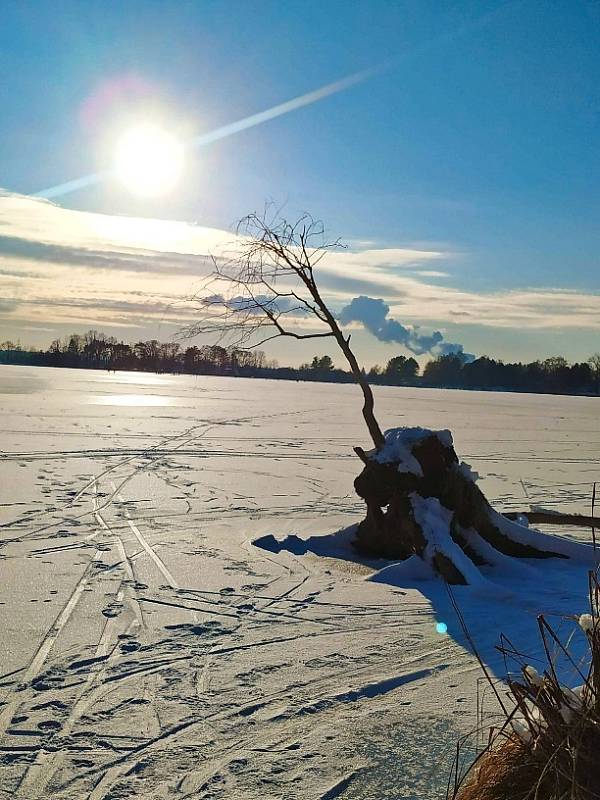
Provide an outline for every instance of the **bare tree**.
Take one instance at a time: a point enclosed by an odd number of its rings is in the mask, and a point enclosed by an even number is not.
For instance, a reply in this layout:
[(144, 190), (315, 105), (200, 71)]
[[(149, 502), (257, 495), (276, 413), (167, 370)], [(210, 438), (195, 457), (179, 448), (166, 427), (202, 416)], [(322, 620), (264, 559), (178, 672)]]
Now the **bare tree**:
[(355, 481), (355, 490), (366, 501), (367, 515), (357, 528), (356, 546), (365, 553), (397, 559), (417, 554), (450, 583), (471, 583), (481, 578), (478, 568), (482, 565), (503, 564), (507, 557), (547, 558), (552, 557), (591, 559), (591, 548), (531, 530), (493, 510), (477, 486), (467, 465), (460, 464), (449, 432), (424, 431), (420, 429), (393, 429), (384, 437), (375, 417), (373, 392), (350, 346), (350, 335), (345, 335), (320, 292), (315, 271), (326, 253), (340, 246), (338, 241), (326, 244), (322, 224), (305, 215), (293, 224), (281, 219), (250, 214), (240, 223), (235, 250), (232, 257), (213, 259), (214, 272), (195, 299), (201, 304), (201, 318), (183, 331), (184, 336), (207, 334), (245, 350), (284, 336), (296, 340), (333, 338), (345, 357), (364, 397), (363, 416), (376, 450), (368, 454), (358, 447), (354, 449), (364, 463), (364, 470)]
[(600, 393), (600, 352), (592, 354), (588, 360), (590, 367), (595, 383), (595, 387), (596, 393)]
[[(362, 414), (376, 449), (384, 444), (384, 437), (374, 414), (374, 400), (372, 390), (350, 346), (350, 335), (345, 335), (321, 295), (315, 276), (315, 269), (328, 251), (341, 246), (339, 241), (325, 243), (323, 224), (304, 214), (295, 224), (279, 218), (271, 219), (251, 213), (238, 226), (239, 239), (233, 257), (213, 260), (215, 271), (203, 289), (204, 294), (196, 296), (204, 312), (201, 319), (185, 329), (185, 335), (216, 334), (240, 348), (257, 347), (273, 339), (284, 337), (300, 340), (333, 338), (343, 353), (362, 392), (364, 400)], [(215, 294), (205, 294), (211, 285), (215, 288)]]

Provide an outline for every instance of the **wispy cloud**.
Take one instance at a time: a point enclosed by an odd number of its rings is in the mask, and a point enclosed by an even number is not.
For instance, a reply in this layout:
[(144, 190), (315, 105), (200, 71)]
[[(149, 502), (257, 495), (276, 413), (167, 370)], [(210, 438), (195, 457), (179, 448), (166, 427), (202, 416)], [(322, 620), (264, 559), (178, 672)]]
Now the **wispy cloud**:
[(450, 273), (442, 271), (436, 270), (415, 270), (414, 274), (420, 277), (428, 277), (441, 278), (450, 277)]
[[(167, 275), (174, 272), (179, 274), (194, 275), (202, 274), (212, 267), (212, 262), (208, 255), (155, 251), (131, 248), (127, 250), (110, 249), (106, 250), (36, 241), (23, 238), (0, 235), (0, 255), (16, 258), (21, 261), (33, 261), (45, 263), (130, 272), (141, 272), (162, 274)], [(17, 272), (13, 270), (10, 274), (17, 276), (39, 277), (40, 273)]]
[[(172, 221), (117, 217), (63, 209), (47, 201), (0, 192), (0, 320), (4, 320), (4, 330), (15, 328), (14, 334), (38, 324), (87, 325), (149, 329), (161, 321), (173, 331), (193, 318), (194, 308), (185, 302), (212, 268), (211, 257), (225, 254), (235, 240), (230, 232)], [(560, 288), (516, 288), (510, 291), (480, 292), (443, 284), (455, 254), (449, 246), (381, 247), (354, 242), (353, 250), (333, 250), (319, 265), (318, 280), (330, 304), (339, 311), (358, 295), (385, 299), (391, 320), (400, 320), (407, 329), (420, 324), (429, 331), (443, 328), (446, 323), (518, 330), (573, 329), (600, 330), (600, 295)]]
[(0, 297), (0, 314), (9, 314), (16, 310), (19, 305), (19, 301), (14, 298), (4, 298)]

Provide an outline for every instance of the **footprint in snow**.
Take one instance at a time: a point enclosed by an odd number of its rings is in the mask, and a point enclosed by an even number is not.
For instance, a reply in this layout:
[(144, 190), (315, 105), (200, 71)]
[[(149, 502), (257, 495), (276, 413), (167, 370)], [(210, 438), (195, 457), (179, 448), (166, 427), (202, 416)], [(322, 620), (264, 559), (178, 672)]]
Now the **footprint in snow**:
[(123, 604), (114, 604), (102, 610), (102, 614), (106, 617), (111, 618), (118, 616), (123, 610)]
[(63, 688), (62, 687), (65, 675), (65, 671), (63, 669), (50, 667), (51, 668), (32, 679), (31, 684), (31, 688), (35, 691), (39, 692)]
[(62, 728), (62, 724), (56, 720), (46, 720), (39, 722), (37, 726), (40, 730), (49, 732), (54, 731), (60, 730)]
[(52, 700), (47, 702), (42, 703), (32, 706), (32, 710), (45, 710), (51, 708), (57, 710), (63, 710), (67, 708), (67, 705), (61, 701), (56, 700)]
[(120, 646), (121, 651), (125, 653), (134, 652), (140, 649), (141, 645), (138, 641), (125, 641)]

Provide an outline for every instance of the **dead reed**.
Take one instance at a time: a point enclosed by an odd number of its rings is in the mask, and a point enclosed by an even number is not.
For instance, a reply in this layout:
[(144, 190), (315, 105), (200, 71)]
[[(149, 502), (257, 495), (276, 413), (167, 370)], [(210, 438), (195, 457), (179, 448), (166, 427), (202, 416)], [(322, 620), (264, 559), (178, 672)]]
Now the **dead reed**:
[[(500, 727), (492, 729), (488, 745), (477, 757), (465, 774), (458, 777), (458, 753), (456, 758), (454, 787), (447, 795), (455, 800), (600, 800), (600, 588), (597, 571), (589, 574), (590, 613), (575, 617), (587, 640), (588, 649), (583, 663), (577, 663), (571, 654), (569, 643), (565, 645), (544, 617), (538, 617), (539, 630), (547, 662), (546, 670), (541, 674), (533, 667), (522, 663), (518, 679), (508, 680), (509, 703), (502, 702), (504, 721)], [(560, 659), (567, 659), (572, 669), (579, 677), (580, 685), (571, 688), (561, 684), (557, 675), (557, 665)], [(503, 639), (500, 649), (507, 659), (518, 655), (508, 640)]]

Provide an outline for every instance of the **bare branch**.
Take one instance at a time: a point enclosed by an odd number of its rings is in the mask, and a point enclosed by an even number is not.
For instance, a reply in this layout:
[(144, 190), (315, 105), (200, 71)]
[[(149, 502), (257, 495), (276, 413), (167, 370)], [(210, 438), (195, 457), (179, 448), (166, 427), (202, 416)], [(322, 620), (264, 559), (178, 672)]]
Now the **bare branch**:
[[(252, 213), (243, 218), (237, 226), (238, 238), (234, 256), (229, 259), (211, 257), (214, 269), (201, 291), (192, 298), (200, 304), (202, 319), (184, 329), (182, 335), (186, 337), (209, 334), (240, 347), (251, 349), (279, 337), (301, 340), (335, 338), (364, 394), (363, 414), (375, 447), (382, 446), (384, 439), (373, 412), (374, 401), (371, 389), (349, 345), (350, 338), (345, 336), (321, 295), (314, 277), (314, 269), (331, 249), (341, 246), (339, 240), (330, 243), (324, 242), (324, 225), (305, 213), (293, 224), (276, 214), (270, 215), (268, 206), (262, 216)], [(304, 333), (300, 332), (310, 319), (317, 321), (325, 330)], [(265, 329), (270, 329), (269, 335), (264, 336)]]

